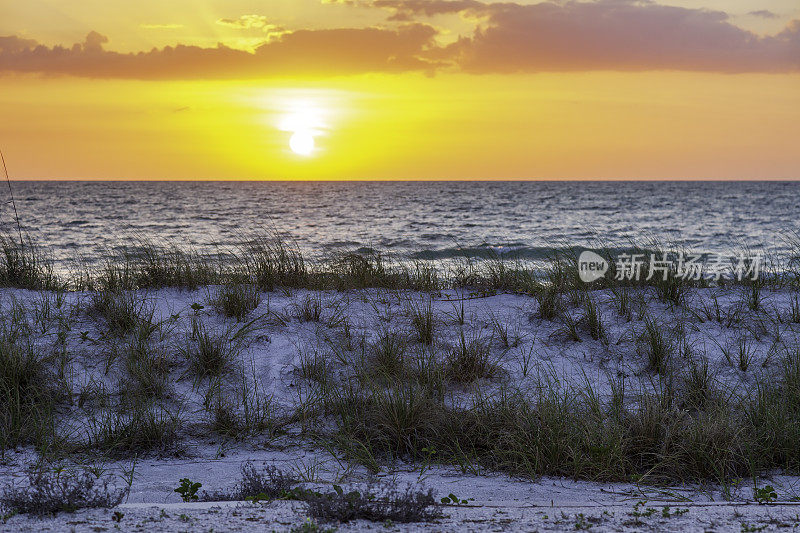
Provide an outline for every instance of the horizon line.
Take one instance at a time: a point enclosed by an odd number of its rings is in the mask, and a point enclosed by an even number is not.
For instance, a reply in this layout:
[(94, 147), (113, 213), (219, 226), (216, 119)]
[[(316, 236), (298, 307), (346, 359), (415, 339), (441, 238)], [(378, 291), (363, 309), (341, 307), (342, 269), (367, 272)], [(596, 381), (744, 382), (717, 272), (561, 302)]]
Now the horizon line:
[(211, 183), (230, 182), (242, 182), (309, 183), (384, 182), (414, 182), (425, 183), (448, 182), (795, 182), (800, 181), (800, 177), (734, 178), (684, 178), (680, 177), (672, 178), (633, 178), (629, 177), (611, 178), (454, 178), (344, 178), (340, 179), (272, 178), (123, 178), (115, 177), (93, 178), (79, 178), (75, 177), (65, 178), (36, 177), (34, 178), (7, 178), (12, 182), (134, 182), (138, 183), (151, 182), (207, 182)]

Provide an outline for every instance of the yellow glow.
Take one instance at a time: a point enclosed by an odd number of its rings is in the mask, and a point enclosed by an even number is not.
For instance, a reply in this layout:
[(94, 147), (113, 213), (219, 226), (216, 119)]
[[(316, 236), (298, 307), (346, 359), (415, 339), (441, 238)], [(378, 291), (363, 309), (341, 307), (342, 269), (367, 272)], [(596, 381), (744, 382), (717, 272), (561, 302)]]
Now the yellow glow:
[(306, 157), (310, 156), (315, 152), (316, 146), (315, 137), (325, 134), (330, 127), (325, 117), (331, 114), (321, 105), (321, 98), (297, 98), (286, 100), (280, 97), (274, 99), (268, 94), (262, 102), (269, 109), (273, 102), (279, 108), (284, 108), (285, 112), (278, 124), (278, 129), (291, 134), (289, 142), (290, 148), (295, 154)]
[[(159, 179), (556, 179), (797, 178), (800, 156), (795, 144), (800, 136), (800, 75), (729, 75), (667, 72), (635, 73), (598, 72), (494, 76), (442, 75), (438, 77), (374, 75), (322, 80), (140, 81), (10, 76), (4, 79), (0, 99), (5, 136), (0, 138), (12, 178)], [(314, 139), (311, 157), (302, 157), (290, 147), (290, 139), (300, 131)]]
[(318, 104), (305, 100), (300, 100), (278, 105), (286, 105), (288, 113), (280, 120), (279, 128), (283, 131), (294, 132), (302, 131), (311, 132), (317, 132), (325, 127), (322, 117), (322, 111)]
[(293, 152), (299, 155), (305, 156), (309, 156), (314, 152), (315, 144), (314, 138), (311, 132), (306, 130), (301, 130), (294, 132), (290, 139), (290, 147)]

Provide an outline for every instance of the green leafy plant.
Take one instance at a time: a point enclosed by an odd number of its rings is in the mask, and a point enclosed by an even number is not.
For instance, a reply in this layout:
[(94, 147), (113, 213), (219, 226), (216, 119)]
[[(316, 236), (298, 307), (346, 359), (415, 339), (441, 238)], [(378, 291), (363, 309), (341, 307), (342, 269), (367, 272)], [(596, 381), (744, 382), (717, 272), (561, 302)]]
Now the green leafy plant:
[(420, 469), (420, 473), (418, 479), (421, 480), (425, 473), (430, 467), (434, 457), (437, 454), (436, 449), (432, 444), (431, 446), (423, 447), (421, 451), (425, 456), (425, 460), (423, 464)]
[(647, 517), (651, 517), (656, 511), (656, 509), (649, 507), (643, 508), (647, 501), (638, 501), (634, 506), (632, 511), (628, 514), (636, 518)]
[(451, 492), (448, 496), (444, 497), (440, 500), (442, 504), (465, 505), (469, 503), (469, 501), (465, 499), (464, 500), (460, 499)]
[(304, 523), (291, 529), (291, 533), (332, 533), (336, 531), (336, 528), (331, 528), (323, 527), (319, 525), (315, 522), (308, 518)]
[(197, 491), (201, 488), (202, 484), (198, 482), (193, 482), (187, 478), (180, 479), (180, 486), (173, 491), (180, 494), (183, 501), (187, 502), (198, 501)]
[(770, 485), (767, 485), (763, 487), (754, 487), (753, 492), (753, 496), (756, 501), (760, 504), (768, 504), (774, 502), (777, 498), (777, 494), (774, 488)]
[(669, 518), (681, 516), (688, 512), (688, 508), (676, 509), (672, 511), (670, 506), (665, 506), (662, 510), (662, 518)]

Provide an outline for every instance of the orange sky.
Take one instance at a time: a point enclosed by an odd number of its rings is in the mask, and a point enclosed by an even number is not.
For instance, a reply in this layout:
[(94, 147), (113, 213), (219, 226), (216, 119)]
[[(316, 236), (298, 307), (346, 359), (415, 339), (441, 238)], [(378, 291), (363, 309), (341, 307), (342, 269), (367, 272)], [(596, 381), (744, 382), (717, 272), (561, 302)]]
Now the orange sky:
[(35, 1), (14, 4), (0, 22), (0, 144), (14, 178), (147, 179), (692, 179), (800, 178), (800, 7), (795, 0), (765, 0), (753, 11), (751, 2), (732, 0), (651, 3), (631, 1), (482, 3), (476, 0), (307, 0), (168, 2)]

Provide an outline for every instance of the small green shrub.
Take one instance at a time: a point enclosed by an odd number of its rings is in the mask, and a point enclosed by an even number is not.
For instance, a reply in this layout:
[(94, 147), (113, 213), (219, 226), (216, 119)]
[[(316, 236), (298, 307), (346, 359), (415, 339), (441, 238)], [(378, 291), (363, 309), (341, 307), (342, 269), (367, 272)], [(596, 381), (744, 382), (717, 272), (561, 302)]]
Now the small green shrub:
[(28, 486), (22, 487), (7, 486), (0, 497), (0, 506), (4, 513), (29, 514), (40, 516), (51, 515), (63, 512), (69, 513), (86, 508), (110, 508), (120, 504), (127, 493), (126, 491), (110, 489), (108, 478), (101, 480), (87, 470), (77, 471), (58, 470), (54, 471), (35, 470), (28, 473)]
[(299, 482), (295, 477), (283, 472), (275, 466), (265, 466), (261, 469), (257, 469), (250, 460), (241, 465), (240, 478), (231, 491), (218, 491), (210, 493), (204, 492), (201, 496), (201, 501), (245, 501), (249, 499), (270, 500), (280, 498), (291, 491)]
[(354, 491), (346, 492), (340, 487), (334, 486), (335, 492), (308, 499), (309, 515), (313, 518), (328, 521), (347, 522), (360, 519), (376, 522), (390, 522), (405, 523), (434, 521), (442, 515), (431, 490), (425, 491), (415, 490), (410, 487), (402, 492), (390, 487), (378, 493), (372, 493), (373, 487), (364, 492)]
[(754, 487), (753, 492), (753, 498), (760, 504), (768, 504), (774, 502), (777, 498), (777, 494), (774, 488), (770, 485), (767, 485), (763, 487)]
[(199, 482), (193, 482), (187, 478), (182, 478), (180, 481), (180, 486), (173, 491), (179, 494), (184, 502), (188, 502), (197, 501), (199, 497), (198, 498), (197, 492), (203, 485)]

